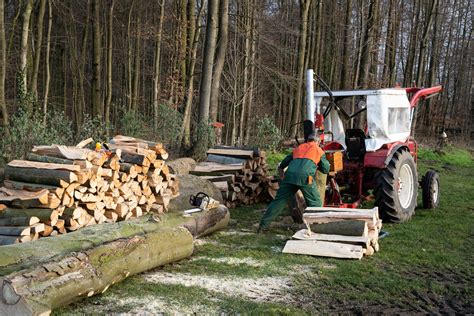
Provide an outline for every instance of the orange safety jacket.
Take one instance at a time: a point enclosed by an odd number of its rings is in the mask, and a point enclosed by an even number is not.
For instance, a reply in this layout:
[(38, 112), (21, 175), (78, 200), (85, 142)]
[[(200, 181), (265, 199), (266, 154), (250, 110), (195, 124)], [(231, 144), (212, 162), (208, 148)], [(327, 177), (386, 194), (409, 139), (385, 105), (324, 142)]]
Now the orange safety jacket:
[(307, 142), (309, 143), (304, 143), (295, 148), (292, 154), (293, 155), (293, 159), (309, 159), (313, 161), (317, 166), (321, 159), (321, 158), (324, 154), (324, 151), (320, 148), (316, 142)]

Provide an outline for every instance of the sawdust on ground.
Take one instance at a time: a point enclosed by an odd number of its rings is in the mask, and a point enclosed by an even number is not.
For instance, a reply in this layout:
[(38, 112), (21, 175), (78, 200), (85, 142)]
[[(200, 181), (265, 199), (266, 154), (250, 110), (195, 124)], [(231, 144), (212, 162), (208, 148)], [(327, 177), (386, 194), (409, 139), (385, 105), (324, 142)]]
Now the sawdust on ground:
[(195, 275), (184, 273), (173, 273), (158, 271), (146, 273), (142, 276), (147, 282), (166, 284), (181, 285), (188, 287), (194, 286), (202, 288), (208, 291), (233, 297), (245, 298), (257, 302), (283, 302), (287, 303), (293, 301), (288, 292), (292, 285), (289, 278), (281, 277), (245, 278), (232, 278), (217, 276)]

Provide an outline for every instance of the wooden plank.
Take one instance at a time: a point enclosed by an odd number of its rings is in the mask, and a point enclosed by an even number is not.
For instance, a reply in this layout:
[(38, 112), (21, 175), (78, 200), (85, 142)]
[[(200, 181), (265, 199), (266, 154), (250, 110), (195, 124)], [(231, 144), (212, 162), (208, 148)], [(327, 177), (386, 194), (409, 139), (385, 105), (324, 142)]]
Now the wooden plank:
[(212, 148), (207, 151), (207, 155), (211, 154), (227, 156), (242, 158), (250, 159), (254, 157), (254, 152), (250, 150), (230, 149), (224, 149)]
[(240, 158), (230, 157), (212, 154), (208, 154), (206, 160), (209, 162), (214, 162), (224, 164), (242, 164), (246, 162), (247, 160), (247, 158)]
[(349, 243), (360, 244), (366, 246), (370, 242), (370, 238), (367, 236), (348, 236), (338, 235), (322, 234), (311, 232), (310, 231), (308, 235), (308, 230), (302, 229), (295, 233), (292, 238), (300, 240), (308, 240), (327, 241), (336, 242)]
[(49, 156), (45, 155), (41, 155), (33, 153), (28, 153), (26, 157), (26, 160), (46, 163), (52, 163), (70, 165), (74, 164), (74, 160), (67, 159), (63, 158)]
[(207, 176), (200, 176), (200, 178), (202, 178), (212, 182), (221, 182), (219, 181), (235, 182), (235, 175), (231, 174), (228, 175), (224, 174), (223, 175)]
[(33, 146), (32, 152), (43, 155), (61, 157), (74, 160), (83, 160), (87, 159), (88, 154), (93, 151), (88, 149), (69, 146), (57, 145), (53, 145), (51, 146)]
[(4, 187), (0, 187), (0, 202), (7, 203), (12, 202), (17, 200), (22, 201), (36, 201), (40, 204), (48, 204), (48, 197), (49, 191), (45, 189), (38, 191), (30, 191), (10, 189)]
[(190, 174), (201, 175), (209, 175), (217, 173), (220, 174), (230, 172), (237, 172), (242, 171), (243, 166), (240, 164), (230, 164), (228, 165), (211, 162), (202, 162), (196, 166), (195, 170), (191, 171), (190, 170)]
[(282, 252), (284, 253), (301, 254), (316, 256), (327, 257), (339, 258), (356, 259), (361, 259), (363, 256), (363, 247), (356, 245), (352, 245), (341, 243), (323, 241), (305, 240), (289, 240), (286, 244)]
[(307, 223), (321, 223), (328, 222), (325, 220), (335, 219), (339, 220), (352, 219), (366, 220), (369, 223), (377, 223), (376, 213), (376, 209), (368, 210), (362, 210), (362, 209), (347, 211), (347, 208), (346, 211), (334, 211), (311, 213), (303, 213), (303, 220)]
[(14, 160), (10, 162), (9, 161), (8, 166), (12, 167), (23, 168), (34, 168), (38, 169), (57, 170), (64, 170), (76, 172), (80, 171), (80, 166), (54, 163), (40, 162), (35, 161), (19, 160)]

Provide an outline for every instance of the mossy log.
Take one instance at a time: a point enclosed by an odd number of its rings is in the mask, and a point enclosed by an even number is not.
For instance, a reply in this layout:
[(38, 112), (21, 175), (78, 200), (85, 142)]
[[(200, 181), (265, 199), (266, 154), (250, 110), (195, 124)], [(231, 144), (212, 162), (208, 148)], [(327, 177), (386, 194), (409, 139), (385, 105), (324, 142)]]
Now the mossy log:
[(184, 158), (178, 158), (178, 159), (166, 162), (169, 168), (171, 173), (177, 175), (183, 175), (191, 173), (189, 172), (195, 169), (196, 165), (197, 164), (195, 160), (191, 158), (186, 157)]
[(82, 298), (105, 292), (112, 285), (128, 277), (165, 264), (185, 258), (191, 255), (193, 251), (193, 238), (189, 231), (181, 227), (158, 230), (147, 234), (118, 239), (92, 248), (82, 252), (71, 253), (57, 261), (53, 261), (8, 275), (2, 281), (1, 290), (0, 310), (7, 315), (38, 315), (47, 314), (55, 308), (69, 304)]
[(200, 237), (226, 227), (229, 221), (229, 214), (228, 210), (225, 206), (221, 206), (212, 210), (193, 214), (190, 216), (183, 216), (183, 211), (168, 212), (159, 216), (159, 221), (151, 220), (151, 216), (144, 216), (140, 218), (116, 223), (105, 223), (100, 225), (88, 226), (77, 231), (52, 238), (41, 238), (37, 241), (0, 247), (0, 277), (23, 269), (27, 269), (53, 260), (57, 260), (72, 252), (84, 251), (105, 243), (122, 238), (127, 238), (152, 232), (162, 229), (179, 227), (180, 226), (188, 228), (191, 233), (194, 237)]
[(182, 211), (189, 209), (194, 207), (190, 205), (189, 200), (190, 196), (198, 193), (203, 192), (223, 204), (222, 195), (217, 187), (213, 183), (209, 181), (194, 175), (186, 174), (188, 175), (181, 175), (177, 176), (180, 184), (179, 193), (181, 194), (177, 197), (172, 199), (169, 205), (169, 210)]

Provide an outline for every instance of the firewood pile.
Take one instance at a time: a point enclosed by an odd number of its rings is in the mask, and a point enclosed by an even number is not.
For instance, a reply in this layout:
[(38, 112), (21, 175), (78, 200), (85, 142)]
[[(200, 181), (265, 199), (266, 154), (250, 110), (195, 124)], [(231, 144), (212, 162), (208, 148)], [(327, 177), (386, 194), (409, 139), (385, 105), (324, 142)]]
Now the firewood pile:
[(265, 153), (257, 149), (248, 150), (240, 148), (220, 146), (207, 150), (207, 162), (199, 163), (191, 173), (207, 179), (213, 182), (220, 190), (227, 207), (234, 207), (240, 205), (249, 205), (261, 202), (266, 202), (274, 197), (278, 188), (278, 181), (272, 176), (267, 176), (268, 168)]
[(341, 258), (356, 259), (360, 259), (364, 256), (370, 256), (379, 250), (378, 236), (382, 226), (382, 221), (380, 220), (377, 207), (370, 209), (358, 209), (315, 207), (308, 207), (303, 215), (303, 220), (308, 228), (299, 231), (292, 237), (296, 240), (289, 240), (282, 251), (286, 253), (304, 254), (316, 256)]
[(179, 196), (179, 182), (171, 172), (165, 162), (169, 155), (161, 144), (125, 136), (118, 135), (113, 138), (107, 146), (93, 150), (84, 148), (94, 140), (88, 139), (75, 146), (54, 145), (50, 146), (35, 146), (24, 160), (12, 160), (5, 168), (5, 179), (0, 191), (0, 245), (31, 241), (43, 237), (67, 233), (86, 226), (137, 218), (150, 211), (161, 213), (167, 210), (171, 198)]

